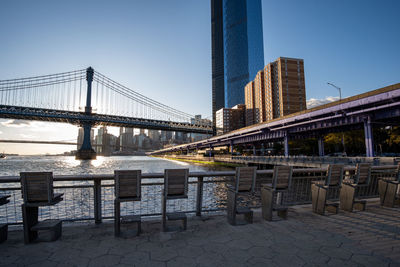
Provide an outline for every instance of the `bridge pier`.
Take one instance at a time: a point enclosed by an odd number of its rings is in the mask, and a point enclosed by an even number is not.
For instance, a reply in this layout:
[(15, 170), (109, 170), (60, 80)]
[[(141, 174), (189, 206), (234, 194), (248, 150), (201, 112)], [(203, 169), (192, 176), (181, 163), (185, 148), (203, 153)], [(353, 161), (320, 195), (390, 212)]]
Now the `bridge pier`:
[(374, 157), (375, 153), (374, 155), (373, 138), (372, 125), (370, 116), (367, 116), (369, 117), (365, 120), (364, 121), (364, 129), (365, 139), (366, 153), (366, 157)]
[[(84, 138), (83, 143), (81, 147), (77, 152), (76, 155), (76, 159), (80, 159), (84, 160), (91, 159), (96, 159), (96, 153), (93, 149), (91, 143), (91, 132), (92, 124), (90, 123), (83, 123), (84, 134)], [(94, 70), (93, 68), (89, 67), (86, 72), (87, 88), (87, 95), (85, 111), (85, 115), (89, 115), (89, 117), (92, 113), (91, 100), (91, 93)]]
[(324, 138), (323, 136), (319, 136), (318, 139), (318, 146), (319, 156), (322, 157), (324, 156)]
[(285, 157), (289, 157), (289, 151), (288, 136), (286, 132), (286, 135), (284, 137), (284, 155)]
[(83, 160), (92, 159), (96, 159), (96, 153), (93, 149), (91, 143), (91, 131), (92, 125), (90, 124), (85, 124), (83, 125), (84, 133), (84, 137), (83, 142), (81, 148), (77, 151), (76, 155), (76, 159)]

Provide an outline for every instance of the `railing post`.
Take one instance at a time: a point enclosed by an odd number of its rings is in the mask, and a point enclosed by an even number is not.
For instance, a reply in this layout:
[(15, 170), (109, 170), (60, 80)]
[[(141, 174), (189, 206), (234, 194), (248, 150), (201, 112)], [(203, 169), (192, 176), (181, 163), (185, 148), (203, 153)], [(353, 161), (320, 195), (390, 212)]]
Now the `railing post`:
[(95, 179), (94, 182), (94, 211), (95, 223), (98, 224), (102, 222), (102, 212), (101, 193), (101, 179)]
[(201, 216), (202, 208), (203, 190), (203, 178), (202, 176), (197, 178), (197, 194), (196, 211), (196, 216)]

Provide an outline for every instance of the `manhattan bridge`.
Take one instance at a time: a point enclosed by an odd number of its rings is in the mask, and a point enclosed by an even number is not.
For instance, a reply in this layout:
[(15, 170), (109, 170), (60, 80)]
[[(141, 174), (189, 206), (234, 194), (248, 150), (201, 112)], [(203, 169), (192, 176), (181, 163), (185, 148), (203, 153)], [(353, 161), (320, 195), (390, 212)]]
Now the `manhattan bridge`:
[(0, 118), (4, 118), (68, 123), (81, 126), (84, 130), (84, 138), (82, 147), (77, 151), (77, 158), (84, 159), (95, 158), (95, 153), (92, 147), (90, 139), (91, 128), (98, 125), (184, 132), (189, 133), (212, 134), (212, 126), (192, 122), (193, 116), (149, 98), (111, 79), (90, 67), (86, 69), (54, 74), (24, 78), (4, 80), (0, 80)]

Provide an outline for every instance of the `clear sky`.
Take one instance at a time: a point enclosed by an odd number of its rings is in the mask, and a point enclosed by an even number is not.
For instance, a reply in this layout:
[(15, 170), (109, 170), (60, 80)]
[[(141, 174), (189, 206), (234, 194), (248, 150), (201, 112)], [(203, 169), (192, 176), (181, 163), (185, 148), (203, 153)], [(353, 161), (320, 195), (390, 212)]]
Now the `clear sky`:
[[(0, 80), (61, 72), (82, 69), (89, 66), (130, 88), (149, 97), (191, 114), (201, 114), (205, 117), (211, 117), (211, 67), (210, 0), (192, 0), (70, 1), (40, 1), (2, 0), (0, 4)], [(303, 58), (305, 63), (306, 93), (308, 99), (321, 99), (338, 96), (337, 90), (325, 83), (331, 82), (342, 88), (343, 98), (392, 84), (400, 82), (400, 21), (398, 17), (400, 9), (400, 1), (394, 0), (296, 0), (274, 1), (262, 0), (265, 64), (280, 56)], [(0, 139), (16, 139), (71, 140), (76, 138), (77, 132), (76, 127), (62, 124), (28, 123), (23, 124), (1, 119), (0, 124)], [(71, 149), (63, 147), (50, 150), (48, 146), (6, 145), (0, 143), (0, 151), (27, 153), (59, 152)]]

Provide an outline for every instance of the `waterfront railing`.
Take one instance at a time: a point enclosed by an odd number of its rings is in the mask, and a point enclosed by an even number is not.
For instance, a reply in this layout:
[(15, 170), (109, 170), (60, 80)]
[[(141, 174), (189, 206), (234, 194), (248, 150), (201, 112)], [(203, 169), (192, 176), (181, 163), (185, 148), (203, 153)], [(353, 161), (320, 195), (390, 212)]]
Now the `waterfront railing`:
[[(85, 174), (80, 175), (54, 175), (54, 189), (56, 193), (64, 193), (64, 200), (58, 206), (42, 208), (38, 219), (60, 219), (66, 221), (94, 221), (98, 223), (105, 219), (112, 219), (114, 215), (114, 176), (110, 174)], [(226, 207), (227, 190), (226, 185), (232, 181), (235, 174), (235, 171), (220, 171), (216, 172), (189, 172), (189, 185), (188, 200), (174, 200), (167, 206), (167, 212), (180, 212), (191, 213), (199, 216), (203, 213), (208, 213), (224, 211)], [(163, 188), (163, 173), (144, 173), (142, 177), (142, 200), (136, 203), (123, 203), (121, 210), (121, 215), (138, 214), (149, 217), (161, 215), (161, 196)], [(292, 185), (284, 200), (286, 205), (294, 205), (311, 203), (311, 181), (325, 180), (326, 168), (299, 168), (293, 170), (293, 176)], [(0, 207), (0, 223), (17, 224), (22, 224), (21, 206), (22, 200), (19, 176), (0, 176), (0, 194), (11, 195), (9, 204)], [(370, 185), (360, 190), (359, 196), (365, 198), (378, 196), (378, 179), (386, 177), (394, 177), (397, 165), (386, 165), (384, 166), (373, 166), (372, 171), (372, 177)], [(254, 201), (250, 201), (252, 207), (260, 207), (259, 194), (261, 184), (271, 183), (273, 170), (257, 170), (256, 193), (254, 197)], [(345, 176), (349, 177), (354, 174), (355, 167), (345, 167)], [(339, 190), (332, 192), (330, 198), (338, 200)]]

